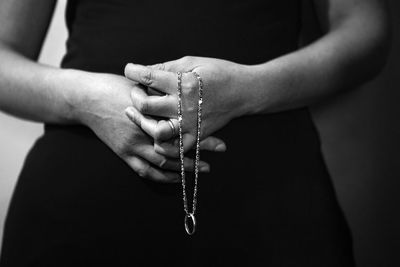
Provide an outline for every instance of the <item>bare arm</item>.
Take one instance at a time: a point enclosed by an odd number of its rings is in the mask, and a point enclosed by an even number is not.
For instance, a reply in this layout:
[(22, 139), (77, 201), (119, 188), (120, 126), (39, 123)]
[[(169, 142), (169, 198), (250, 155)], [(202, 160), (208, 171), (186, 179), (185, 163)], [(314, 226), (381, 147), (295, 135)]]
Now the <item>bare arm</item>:
[[(55, 0), (2, 0), (0, 4), (0, 110), (19, 117), (42, 122), (62, 124), (73, 123), (81, 123), (92, 129), (96, 135), (133, 169), (140, 175), (158, 181), (166, 182), (177, 181), (179, 176), (176, 171), (180, 169), (179, 161), (154, 152), (153, 140), (149, 139), (142, 130), (131, 123), (123, 111), (131, 104), (130, 96), (140, 95), (144, 91), (134, 83), (122, 76), (102, 73), (94, 73), (70, 69), (66, 70), (48, 66), (36, 62), (55, 6)], [(211, 138), (204, 142), (202, 148), (208, 150), (214, 150), (222, 141), (215, 138)], [(185, 160), (186, 170), (193, 170), (193, 165), (190, 160)], [(209, 166), (204, 162), (200, 162), (200, 168), (204, 171), (209, 171)]]
[(388, 51), (389, 29), (385, 3), (383, 0), (314, 0), (319, 19), (324, 35), (313, 43), (300, 50), (261, 65), (250, 67), (253, 87), (248, 96), (246, 109), (249, 113), (272, 112), (311, 104), (338, 92), (352, 88), (373, 77), (378, 73), (384, 64)]
[[(314, 0), (322, 29), (324, 33), (319, 39), (304, 48), (259, 65), (247, 66), (220, 59), (196, 57), (187, 57), (149, 67), (130, 64), (126, 66), (125, 73), (130, 79), (152, 87), (167, 94), (172, 104), (166, 109), (165, 97), (146, 97), (139, 99), (132, 99), (135, 109), (128, 110), (127, 116), (154, 137), (166, 132), (165, 139), (171, 138), (173, 133), (165, 126), (139, 114), (137, 110), (148, 115), (163, 116), (165, 110), (170, 110), (168, 117), (175, 118), (177, 96), (175, 91), (169, 91), (168, 88), (174, 88), (176, 81), (176, 71), (196, 71), (203, 78), (205, 86), (203, 98), (203, 110), (202, 137), (205, 137), (226, 125), (233, 118), (252, 114), (276, 112), (310, 105), (339, 92), (353, 88), (375, 76), (383, 66), (387, 56), (389, 33), (385, 2), (384, 0)], [(195, 103), (197, 95), (197, 83), (187, 75), (188, 86), (183, 86), (183, 96)], [(195, 124), (197, 113), (192, 109), (185, 109), (184, 113), (188, 122), (183, 130), (195, 136), (196, 132)]]
[(38, 56), (52, 16), (56, 0), (21, 0), (17, 1), (11, 0), (2, 0), (0, 6), (0, 109), (10, 114), (27, 119), (46, 122), (63, 123), (73, 121), (70, 103), (74, 88), (71, 83), (72, 79), (67, 77), (76, 74), (41, 64), (35, 62)]

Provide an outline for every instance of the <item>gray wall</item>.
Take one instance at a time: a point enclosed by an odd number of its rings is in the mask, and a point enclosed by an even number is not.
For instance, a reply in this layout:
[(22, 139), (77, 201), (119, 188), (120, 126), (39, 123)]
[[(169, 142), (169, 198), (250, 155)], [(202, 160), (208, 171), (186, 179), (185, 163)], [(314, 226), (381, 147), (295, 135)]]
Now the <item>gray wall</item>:
[[(400, 113), (400, 61), (400, 1), (390, 0), (394, 29), (393, 49), (387, 66), (384, 71), (378, 78), (359, 89), (322, 105), (315, 110), (314, 116), (322, 138), (324, 154), (335, 184), (339, 199), (352, 228), (357, 261), (360, 267), (383, 266), (400, 266), (400, 181), (400, 121), (398, 117)], [(0, 229), (2, 229), (5, 214), (13, 187), (27, 151), (35, 140), (42, 132), (42, 125), (21, 121), (0, 113)], [(64, 43), (66, 32), (63, 17), (65, 0), (60, 0), (41, 57), (40, 61), (57, 66), (64, 51)]]

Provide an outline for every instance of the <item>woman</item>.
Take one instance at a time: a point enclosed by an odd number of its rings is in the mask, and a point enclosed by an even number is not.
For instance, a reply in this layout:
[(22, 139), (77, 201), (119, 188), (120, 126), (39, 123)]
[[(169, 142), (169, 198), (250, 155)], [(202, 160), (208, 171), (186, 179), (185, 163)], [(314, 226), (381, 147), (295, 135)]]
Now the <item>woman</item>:
[[(59, 69), (35, 63), (54, 7), (54, 1), (8, 0), (0, 3), (1, 38), (0, 61), (0, 108), (10, 114), (45, 123), (45, 133), (36, 143), (28, 155), (12, 199), (5, 227), (1, 266), (204, 266), (354, 266), (351, 238), (321, 155), (319, 139), (306, 106), (338, 92), (352, 88), (376, 74), (385, 62), (388, 32), (384, 2), (377, 0), (335, 0), (313, 1), (323, 33), (319, 39), (302, 49), (298, 48), (302, 1), (249, 1), (155, 2), (111, 0), (69, 0), (66, 15), (69, 32), (66, 54)], [(202, 148), (208, 151), (201, 154), (198, 208), (196, 233), (189, 237), (184, 230), (180, 179), (175, 139), (177, 126), (177, 72), (185, 72), (182, 76), (185, 152), (194, 144), (198, 84), (190, 71), (196, 71), (204, 81)], [(193, 170), (192, 162), (186, 158), (185, 169)], [(121, 74), (125, 65), (125, 78)]]

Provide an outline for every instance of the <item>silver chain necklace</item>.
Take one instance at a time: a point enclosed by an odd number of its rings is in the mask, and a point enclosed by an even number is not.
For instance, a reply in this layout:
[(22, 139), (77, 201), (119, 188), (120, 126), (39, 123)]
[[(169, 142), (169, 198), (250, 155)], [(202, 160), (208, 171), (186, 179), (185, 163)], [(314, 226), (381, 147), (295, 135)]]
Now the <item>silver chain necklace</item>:
[[(186, 233), (192, 236), (195, 232), (196, 228), (196, 220), (195, 215), (197, 204), (198, 172), (199, 174), (200, 148), (201, 123), (202, 107), (203, 82), (200, 76), (196, 72), (192, 72), (198, 81), (199, 86), (198, 93), (198, 104), (197, 121), (196, 144), (195, 152), (194, 169), (194, 185), (193, 198), (192, 209), (191, 213), (189, 210), (186, 192), (186, 181), (184, 165), (184, 151), (183, 142), (182, 125), (183, 121), (182, 108), (182, 73), (177, 71), (178, 79), (178, 115), (179, 137), (179, 148), (181, 171), (182, 190), (184, 210), (185, 214), (184, 221)], [(192, 225), (190, 228), (190, 222)]]

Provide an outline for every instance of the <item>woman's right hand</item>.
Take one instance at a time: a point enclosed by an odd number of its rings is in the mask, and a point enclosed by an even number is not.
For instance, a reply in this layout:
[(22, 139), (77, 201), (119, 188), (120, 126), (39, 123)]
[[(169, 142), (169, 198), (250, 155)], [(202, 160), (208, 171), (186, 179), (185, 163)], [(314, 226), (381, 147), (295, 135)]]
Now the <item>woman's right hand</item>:
[[(75, 116), (79, 122), (86, 125), (93, 130), (98, 137), (106, 144), (136, 172), (141, 176), (155, 181), (164, 182), (178, 182), (180, 178), (179, 174), (180, 164), (177, 159), (168, 158), (161, 154), (155, 152), (153, 140), (138, 127), (127, 118), (125, 114), (125, 109), (131, 105), (131, 95), (144, 93), (143, 89), (138, 85), (122, 76), (110, 74), (102, 74), (81, 72), (76, 80), (79, 91), (78, 103), (74, 103)], [(185, 170), (193, 170), (193, 161), (185, 157)], [(207, 172), (210, 167), (206, 162), (200, 162), (200, 171)], [(210, 143), (215, 144), (215, 139)], [(222, 141), (216, 140), (221, 143)]]

